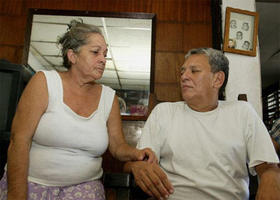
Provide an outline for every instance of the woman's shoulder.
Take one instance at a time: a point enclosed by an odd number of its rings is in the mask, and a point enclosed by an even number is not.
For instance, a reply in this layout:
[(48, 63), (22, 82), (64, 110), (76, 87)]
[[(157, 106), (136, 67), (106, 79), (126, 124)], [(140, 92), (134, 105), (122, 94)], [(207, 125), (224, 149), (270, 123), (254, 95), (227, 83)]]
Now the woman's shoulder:
[(106, 95), (107, 97), (107, 95), (114, 96), (115, 96), (115, 92), (116, 94), (115, 90), (108, 86), (101, 84), (97, 84), (97, 87), (101, 87), (99, 88), (102, 89), (102, 93)]
[(111, 92), (115, 92), (115, 90), (110, 87), (103, 84), (97, 84), (98, 86), (107, 91)]
[(44, 72), (43, 71), (39, 71), (37, 72), (31, 77), (30, 81), (29, 81), (27, 86), (37, 86), (37, 85), (42, 87), (46, 82), (46, 77)]

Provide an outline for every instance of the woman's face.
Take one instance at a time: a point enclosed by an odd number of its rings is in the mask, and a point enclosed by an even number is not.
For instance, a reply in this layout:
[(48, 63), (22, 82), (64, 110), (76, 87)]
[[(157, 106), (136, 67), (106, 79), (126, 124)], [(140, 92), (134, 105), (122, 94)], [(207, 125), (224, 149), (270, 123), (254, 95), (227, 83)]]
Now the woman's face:
[(77, 54), (76, 52), (72, 61), (72, 66), (70, 67), (76, 67), (76, 68), (84, 78), (93, 80), (97, 80), (101, 78), (103, 74), (105, 68), (107, 52), (108, 51), (106, 43), (102, 35), (95, 33), (91, 33), (87, 39), (87, 44), (81, 46)]

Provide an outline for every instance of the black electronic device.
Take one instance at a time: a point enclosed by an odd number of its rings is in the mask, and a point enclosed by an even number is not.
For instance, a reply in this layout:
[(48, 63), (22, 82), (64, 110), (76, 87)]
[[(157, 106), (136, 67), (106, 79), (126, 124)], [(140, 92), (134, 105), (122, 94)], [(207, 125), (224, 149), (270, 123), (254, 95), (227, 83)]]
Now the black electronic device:
[(35, 72), (28, 68), (23, 65), (15, 64), (9, 62), (5, 60), (0, 60), (0, 178), (2, 177), (4, 165), (5, 165), (7, 157), (7, 150), (9, 143), (10, 134), (12, 121), (14, 116), (19, 99), (22, 93), (24, 88), (28, 82), (31, 77)]

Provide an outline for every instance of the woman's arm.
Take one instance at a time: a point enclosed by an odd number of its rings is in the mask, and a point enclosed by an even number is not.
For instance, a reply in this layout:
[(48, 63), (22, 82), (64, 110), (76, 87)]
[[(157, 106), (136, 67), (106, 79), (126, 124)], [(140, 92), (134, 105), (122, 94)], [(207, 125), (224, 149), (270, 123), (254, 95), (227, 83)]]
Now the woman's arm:
[(142, 160), (146, 158), (147, 158), (149, 162), (155, 162), (156, 158), (154, 154), (151, 150), (147, 148), (142, 150), (139, 150), (127, 144), (124, 137), (122, 130), (121, 118), (120, 113), (119, 105), (118, 101), (117, 96), (115, 96), (112, 107), (107, 124), (108, 128), (109, 136), (109, 149), (112, 155), (118, 159), (122, 161), (138, 160)]
[(7, 164), (8, 168), (8, 200), (23, 200), (27, 199), (27, 182), (29, 159), (29, 152), (31, 144), (32, 138), (38, 123), (42, 115), (46, 109), (48, 104), (48, 94), (45, 76), (42, 72), (40, 72), (34, 75), (26, 87), (20, 99), (15, 116), (12, 123), (10, 143), (8, 150), (8, 160)]

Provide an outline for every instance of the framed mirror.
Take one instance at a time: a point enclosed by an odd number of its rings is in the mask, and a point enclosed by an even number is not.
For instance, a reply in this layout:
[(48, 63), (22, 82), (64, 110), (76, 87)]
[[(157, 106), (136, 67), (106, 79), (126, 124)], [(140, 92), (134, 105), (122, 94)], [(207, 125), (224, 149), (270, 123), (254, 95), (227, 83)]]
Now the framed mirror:
[(147, 115), (149, 94), (153, 93), (154, 87), (155, 40), (155, 14), (143, 13), (112, 13), (84, 11), (60, 10), (30, 9), (28, 17), (27, 28), (24, 50), (23, 63), (30, 67), (36, 71), (43, 70), (52, 70), (63, 71), (67, 69), (62, 66), (63, 60), (57, 43), (57, 37), (65, 33), (71, 20), (80, 18), (85, 23), (92, 24), (98, 26), (102, 31), (108, 47), (108, 54), (106, 60), (106, 67), (102, 78), (96, 82), (109, 86), (115, 90), (119, 98), (121, 114), (126, 120), (130, 120), (127, 116), (135, 116), (141, 120)]

